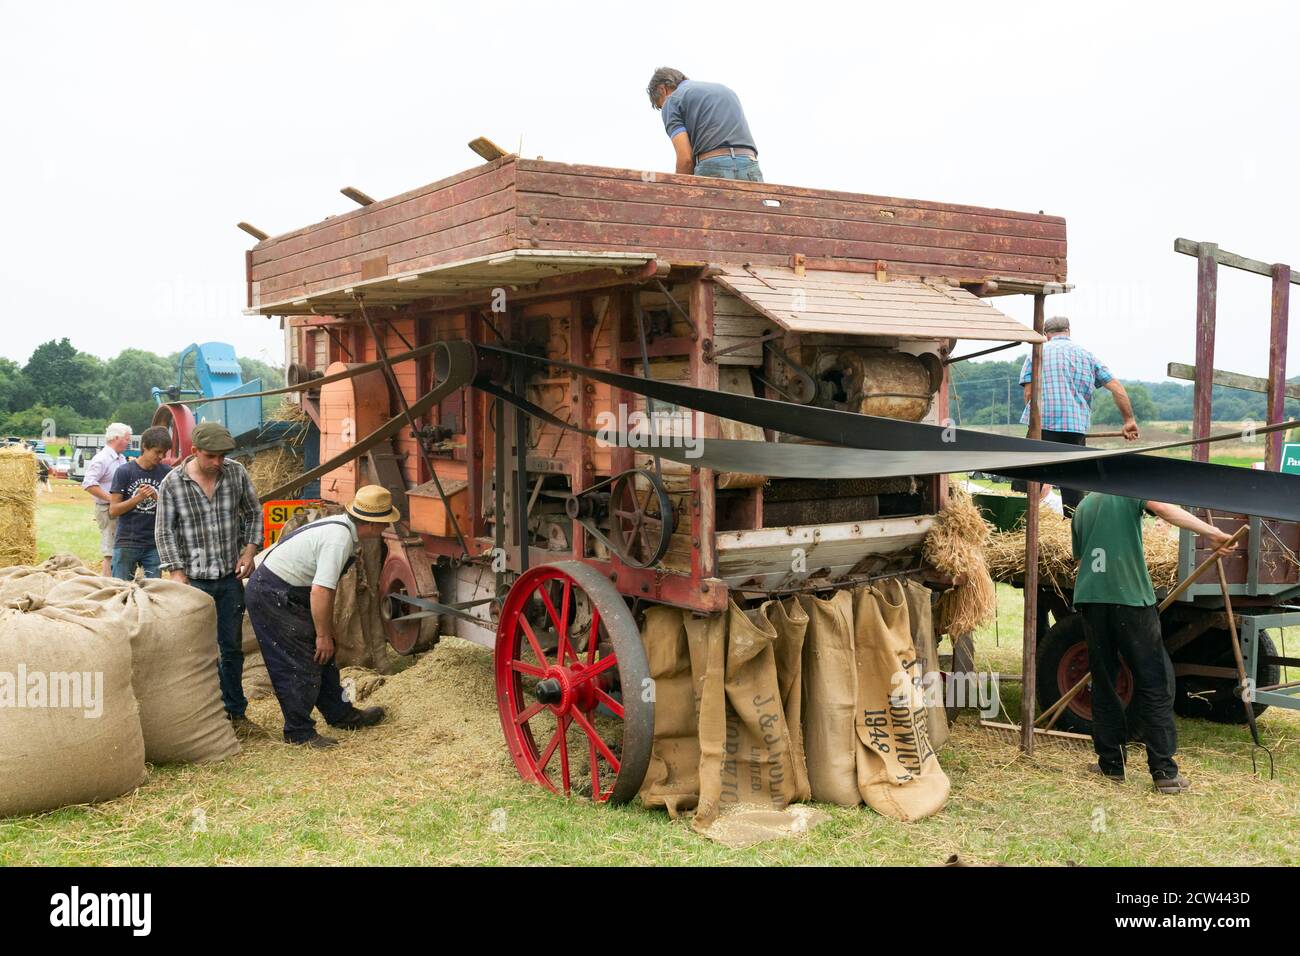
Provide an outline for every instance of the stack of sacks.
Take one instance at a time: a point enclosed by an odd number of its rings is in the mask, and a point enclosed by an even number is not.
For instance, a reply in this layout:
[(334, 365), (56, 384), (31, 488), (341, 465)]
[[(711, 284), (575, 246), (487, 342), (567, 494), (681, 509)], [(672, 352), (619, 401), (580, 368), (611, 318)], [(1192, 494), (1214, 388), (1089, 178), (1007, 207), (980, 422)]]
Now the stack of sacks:
[(54, 555), (39, 565), (25, 565), (0, 568), (0, 602), (20, 598), (26, 595), (42, 598), (56, 583), (75, 578), (89, 578), (95, 581), (109, 581), (113, 579), (101, 578), (74, 555), (64, 553)]
[(650, 764), (640, 794), (645, 805), (665, 807), (673, 817), (695, 807), (694, 826), (706, 830), (729, 805), (778, 810), (807, 799), (854, 807), (864, 802), (882, 814), (908, 822), (934, 814), (945, 804), (950, 784), (935, 755), (948, 731), (942, 706), (927, 707), (923, 684), (935, 666), (930, 590), (918, 584), (894, 580), (875, 587), (838, 591), (827, 601), (810, 595), (768, 601), (747, 612), (732, 602), (726, 613), (702, 618), (672, 607), (647, 610), (642, 636), (655, 689), (655, 731)]
[(83, 577), (57, 583), (46, 596), (48, 604), (85, 603), (96, 605), (117, 622), (124, 641), (128, 642), (132, 661), (131, 679), (138, 705), (146, 755), (150, 763), (211, 762), (235, 755), (241, 749), (222, 703), (217, 669), (216, 614), (213, 599), (198, 589), (169, 580), (143, 579), (137, 582)]
[(0, 607), (0, 816), (40, 812), (62, 806), (111, 799), (135, 788), (146, 779), (145, 752), (138, 705), (131, 684), (132, 658), (123, 620), (97, 603), (73, 603), (60, 607), (48, 606), (38, 597), (26, 597)]

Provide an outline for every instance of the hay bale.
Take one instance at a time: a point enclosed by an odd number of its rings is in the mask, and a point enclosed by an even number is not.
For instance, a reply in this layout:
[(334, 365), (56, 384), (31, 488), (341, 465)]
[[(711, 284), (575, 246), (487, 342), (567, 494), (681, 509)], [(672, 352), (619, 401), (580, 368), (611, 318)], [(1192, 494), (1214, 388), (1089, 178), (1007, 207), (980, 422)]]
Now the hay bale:
[(35, 564), (37, 555), (35, 513), (37, 477), (37, 464), (35, 454), (28, 449), (10, 446), (0, 449), (0, 567)]
[(991, 531), (968, 492), (958, 484), (950, 481), (947, 503), (937, 515), (923, 546), (924, 559), (932, 566), (950, 576), (958, 583), (940, 596), (936, 607), (937, 625), (940, 631), (954, 637), (965, 635), (992, 618), (997, 606), (996, 591), (983, 553)]
[[(1050, 509), (1039, 509), (1039, 583), (1048, 586), (1067, 599), (1073, 591), (1077, 569), (1072, 550), (1071, 522)], [(1171, 589), (1178, 581), (1178, 538), (1176, 530), (1162, 521), (1145, 521), (1143, 527), (1144, 552), (1153, 587), (1158, 589)], [(987, 564), (995, 580), (1008, 583), (1020, 583), (1024, 578), (1025, 538), (1024, 524), (1022, 522), (1011, 531), (992, 533), (985, 549)]]
[(286, 482), (304, 471), (301, 454), (290, 445), (281, 445), (271, 448), (262, 450), (244, 462), (256, 493), (260, 496)]

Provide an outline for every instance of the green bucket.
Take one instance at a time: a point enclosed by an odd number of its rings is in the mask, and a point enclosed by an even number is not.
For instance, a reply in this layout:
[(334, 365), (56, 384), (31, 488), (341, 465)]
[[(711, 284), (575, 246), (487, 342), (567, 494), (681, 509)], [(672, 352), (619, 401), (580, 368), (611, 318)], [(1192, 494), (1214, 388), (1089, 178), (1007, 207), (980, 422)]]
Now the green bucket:
[(973, 494), (973, 500), (985, 519), (999, 531), (1011, 531), (1023, 521), (1027, 505), (1027, 499), (1023, 496), (1015, 496), (984, 494)]

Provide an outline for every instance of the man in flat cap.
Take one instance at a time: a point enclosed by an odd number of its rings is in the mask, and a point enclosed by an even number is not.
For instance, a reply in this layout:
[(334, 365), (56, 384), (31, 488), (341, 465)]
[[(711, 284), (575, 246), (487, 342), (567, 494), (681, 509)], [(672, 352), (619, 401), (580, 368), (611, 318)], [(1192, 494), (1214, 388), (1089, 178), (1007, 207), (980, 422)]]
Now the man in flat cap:
[(213, 422), (202, 422), (192, 431), (192, 453), (169, 472), (158, 488), (154, 535), (163, 574), (202, 590), (215, 600), (217, 616), (218, 669), (224, 706), (237, 731), (245, 734), (251, 726), (246, 717), (247, 701), (242, 688), (243, 657), (241, 639), (244, 599), (243, 581), (253, 572), (253, 559), (262, 541), (262, 515), (260, 503), (246, 469), (239, 463), (225, 457), (236, 445), (227, 428)]
[(265, 556), (247, 584), (247, 608), (275, 692), (285, 718), (284, 735), (286, 742), (324, 749), (337, 745), (336, 739), (318, 734), (311, 713), (317, 708), (330, 726), (350, 731), (375, 724), (385, 717), (382, 707), (356, 708), (344, 696), (335, 657), (333, 605), (339, 581), (353, 563), (361, 540), (380, 538), (386, 528), (401, 518), (388, 489), (370, 484), (359, 489), (343, 515), (321, 517), (286, 534)]

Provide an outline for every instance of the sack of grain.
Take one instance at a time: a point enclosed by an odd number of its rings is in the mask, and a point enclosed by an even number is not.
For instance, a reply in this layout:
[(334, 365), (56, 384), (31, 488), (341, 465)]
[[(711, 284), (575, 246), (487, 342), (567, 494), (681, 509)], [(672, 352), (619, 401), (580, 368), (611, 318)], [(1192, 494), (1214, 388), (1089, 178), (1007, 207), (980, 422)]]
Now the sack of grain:
[(776, 631), (777, 638), (773, 646), (782, 710), (789, 735), (794, 778), (794, 801), (809, 800), (811, 791), (804, 748), (802, 714), (802, 657), (809, 621), (809, 616), (794, 596), (784, 601), (769, 601), (760, 609)]
[(654, 691), (655, 723), (650, 763), (640, 791), (642, 802), (649, 807), (665, 807), (673, 819), (698, 805), (700, 784), (700, 744), (698, 734), (698, 705), (685, 624), (685, 611), (667, 606), (656, 606), (647, 610), (642, 635)]
[(51, 604), (81, 601), (97, 603), (120, 621), (132, 653), (132, 684), (137, 697), (147, 759), (154, 764), (216, 761), (238, 754), (240, 747), (222, 703), (217, 669), (216, 612), (212, 598), (198, 589), (171, 580), (145, 579), (136, 583), (114, 579), (102, 587), (103, 579), (79, 578), (54, 585), (45, 598)]
[(23, 598), (20, 607), (0, 607), (0, 816), (40, 812), (62, 806), (111, 799), (135, 788), (146, 779), (145, 756), (138, 707), (131, 683), (132, 658), (123, 620), (100, 605), (82, 603), (59, 607), (44, 606), (39, 599)]
[(74, 555), (63, 553), (54, 555), (40, 564), (0, 568), (0, 602), (12, 600), (27, 594), (43, 598), (53, 586), (62, 581), (78, 578), (87, 578), (106, 583), (113, 579), (102, 578)]
[(802, 663), (802, 716), (806, 762), (813, 800), (847, 806), (856, 806), (862, 801), (858, 788), (855, 755), (857, 749), (854, 722), (856, 703), (856, 684), (854, 654), (853, 597), (849, 590), (839, 590), (826, 601), (813, 595), (801, 595), (798, 600), (808, 616)]
[(910, 579), (903, 583), (907, 603), (910, 632), (923, 683), (922, 689), (925, 696), (926, 718), (931, 744), (936, 751), (940, 750), (949, 739), (949, 727), (946, 710), (940, 698), (944, 688), (939, 664), (937, 645), (934, 634), (933, 593), (928, 587)]
[(894, 579), (877, 587), (863, 587), (854, 594), (854, 648), (857, 676), (857, 704), (855, 728), (859, 744), (856, 758), (858, 787), (863, 800), (879, 813), (908, 823), (936, 813), (946, 801), (950, 785), (930, 742), (924, 705), (919, 686), (919, 670), (910, 632), (908, 605), (902, 585)]

